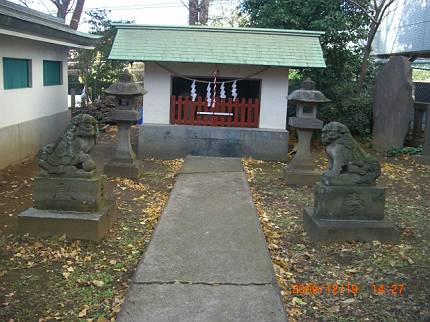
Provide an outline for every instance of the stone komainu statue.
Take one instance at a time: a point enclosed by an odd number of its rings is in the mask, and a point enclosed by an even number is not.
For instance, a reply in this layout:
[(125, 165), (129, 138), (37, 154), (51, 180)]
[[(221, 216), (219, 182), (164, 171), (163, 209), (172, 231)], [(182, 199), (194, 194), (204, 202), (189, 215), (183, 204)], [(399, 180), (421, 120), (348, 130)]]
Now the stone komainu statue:
[(340, 122), (331, 122), (322, 128), (322, 141), (329, 159), (329, 169), (322, 174), (322, 182), (327, 185), (374, 185), (376, 180), (381, 175), (381, 169), (378, 160), (365, 151), (360, 147), (359, 143), (354, 140), (348, 128)]
[(95, 175), (96, 164), (88, 154), (96, 144), (97, 133), (97, 123), (94, 117), (87, 114), (80, 114), (73, 118), (63, 133), (54, 144), (47, 145), (40, 150), (37, 155), (38, 166), (41, 168), (40, 175), (45, 176), (51, 175), (56, 176), (89, 178)]

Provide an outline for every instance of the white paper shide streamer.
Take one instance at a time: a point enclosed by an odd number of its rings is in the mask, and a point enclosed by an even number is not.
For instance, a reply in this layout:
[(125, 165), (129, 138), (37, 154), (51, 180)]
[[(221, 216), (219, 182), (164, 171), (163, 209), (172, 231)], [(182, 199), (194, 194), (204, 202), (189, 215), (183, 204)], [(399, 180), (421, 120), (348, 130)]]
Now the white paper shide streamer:
[(237, 94), (237, 88), (236, 81), (234, 81), (232, 85), (232, 87), (231, 96), (233, 97), (233, 101), (235, 101), (236, 100), (238, 95)]
[(208, 107), (212, 106), (211, 105), (212, 100), (211, 97), (211, 83), (209, 83), (207, 87), (207, 96), (206, 98)]
[(222, 82), (220, 88), (220, 97), (221, 99), (225, 99), (226, 98), (225, 89), (225, 84), (226, 83)]
[(192, 101), (194, 102), (197, 96), (196, 90), (196, 86), (195, 84), (196, 82), (195, 79), (191, 85), (191, 93)]

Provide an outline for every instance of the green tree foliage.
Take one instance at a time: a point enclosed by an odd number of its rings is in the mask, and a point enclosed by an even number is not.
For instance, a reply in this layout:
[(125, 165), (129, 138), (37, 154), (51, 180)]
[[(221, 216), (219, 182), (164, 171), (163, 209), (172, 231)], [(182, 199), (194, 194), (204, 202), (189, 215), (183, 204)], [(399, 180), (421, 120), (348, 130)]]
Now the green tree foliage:
[[(370, 96), (373, 81), (369, 76), (366, 80), (366, 85), (360, 93), (356, 93), (355, 83), (358, 79), (363, 51), (369, 28), (370, 20), (368, 16), (347, 0), (309, 0), (305, 1), (289, 0), (244, 0), (241, 7), (242, 13), (248, 16), (250, 26), (257, 27), (324, 31), (321, 41), (327, 68), (323, 69), (299, 69), (299, 75), (303, 78), (309, 76), (316, 81), (318, 89), (333, 101), (324, 105), (320, 110), (320, 117), (325, 121), (339, 121), (344, 123), (355, 133), (364, 135), (370, 132), (371, 127), (372, 103)], [(368, 75), (372, 75), (374, 65), (370, 66)], [(364, 5), (369, 0), (362, 0)]]
[(91, 90), (90, 95), (94, 98), (101, 94), (103, 90), (118, 79), (119, 73), (123, 71), (127, 64), (122, 61), (109, 60), (108, 58), (113, 42), (116, 31), (112, 23), (131, 23), (134, 21), (113, 21), (109, 19), (107, 10), (94, 10), (87, 13), (89, 18), (88, 22), (90, 25), (89, 33), (104, 36), (94, 50), (79, 50), (77, 53), (78, 66), (81, 71), (81, 76), (83, 80)]

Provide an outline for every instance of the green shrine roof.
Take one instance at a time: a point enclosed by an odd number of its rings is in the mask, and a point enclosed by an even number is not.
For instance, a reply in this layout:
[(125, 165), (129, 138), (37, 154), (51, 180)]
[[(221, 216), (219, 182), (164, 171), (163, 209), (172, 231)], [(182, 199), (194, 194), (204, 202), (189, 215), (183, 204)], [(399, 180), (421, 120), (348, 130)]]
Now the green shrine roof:
[(319, 39), (323, 32), (294, 30), (246, 28), (217, 28), (197, 26), (159, 26), (124, 24), (115, 24), (117, 32), (109, 58), (112, 59), (134, 61), (183, 62), (192, 63), (208, 63), (254, 65), (296, 67), (315, 67), (324, 68), (325, 64)]

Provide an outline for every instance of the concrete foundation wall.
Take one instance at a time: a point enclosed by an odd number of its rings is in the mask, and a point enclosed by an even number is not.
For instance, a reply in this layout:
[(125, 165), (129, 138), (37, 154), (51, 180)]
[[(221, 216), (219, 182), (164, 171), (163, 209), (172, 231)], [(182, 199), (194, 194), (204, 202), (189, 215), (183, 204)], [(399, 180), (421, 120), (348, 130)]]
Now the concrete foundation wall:
[(138, 155), (140, 159), (148, 157), (154, 157), (164, 159), (170, 159), (192, 155), (236, 157), (250, 156), (262, 160), (273, 160), (282, 161), (287, 160), (288, 148), (288, 132), (285, 130), (275, 130), (244, 128), (233, 128), (201, 126), (169, 125), (159, 124), (145, 124), (139, 128), (139, 132)]
[[(286, 124), (288, 87), (288, 68), (280, 67), (272, 67), (252, 77), (254, 79), (261, 79), (261, 90), (260, 113), (259, 128), (286, 130)], [(152, 62), (147, 62), (145, 65), (145, 88), (149, 91), (144, 97), (144, 122), (154, 124), (169, 124), (171, 87), (171, 79), (174, 75)], [(162, 65), (172, 71), (181, 75), (187, 75), (190, 77), (213, 77), (213, 72), (217, 67), (219, 71), (219, 77), (228, 77), (237, 78), (246, 77), (265, 68), (264, 66), (232, 65), (192, 64), (190, 63), (162, 63)], [(237, 91), (240, 92), (240, 86)]]
[(55, 141), (67, 125), (70, 119), (70, 111), (65, 111), (60, 113), (5, 127), (0, 128), (0, 152), (0, 169), (29, 157), (34, 154), (44, 145)]
[[(61, 46), (10, 36), (0, 35), (0, 109), (1, 113), (0, 124), (0, 129), (9, 126), (33, 120), (67, 111), (67, 89), (68, 85), (67, 74), (67, 48)], [(10, 89), (4, 90), (3, 71), (3, 57), (27, 59), (31, 60), (31, 87), (27, 88)], [(49, 60), (62, 61), (62, 85), (47, 86), (43, 86), (43, 60)], [(50, 127), (56, 125), (49, 125), (46, 130)]]

